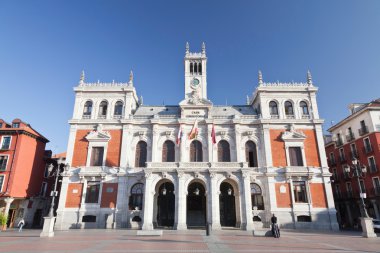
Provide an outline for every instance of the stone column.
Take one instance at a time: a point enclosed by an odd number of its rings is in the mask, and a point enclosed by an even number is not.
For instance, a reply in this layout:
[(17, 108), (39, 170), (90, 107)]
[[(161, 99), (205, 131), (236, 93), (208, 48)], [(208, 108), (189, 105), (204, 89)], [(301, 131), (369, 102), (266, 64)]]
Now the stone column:
[(145, 171), (145, 184), (143, 212), (143, 222), (142, 229), (145, 230), (153, 230), (153, 220), (152, 222), (153, 214), (153, 203), (154, 189), (152, 189), (152, 184), (153, 178), (150, 171)]
[(211, 208), (209, 205), (209, 209), (211, 213), (211, 218), (212, 230), (220, 230), (221, 228), (220, 221), (220, 217), (219, 198), (220, 192), (217, 186), (217, 176), (215, 172), (211, 172), (210, 175), (210, 189), (209, 194), (208, 194), (211, 201)]
[(9, 197), (6, 198), (2, 200), (4, 200), (6, 204), (4, 210), (4, 214), (7, 215), (8, 215), (11, 203), (15, 200), (13, 199), (15, 198)]
[(184, 127), (182, 127), (182, 134), (180, 144), (180, 162), (185, 162), (186, 160), (185, 151), (186, 153), (185, 145), (186, 137), (187, 135), (185, 131)]
[(243, 145), (241, 145), (241, 132), (238, 124), (235, 124), (235, 138), (236, 156), (236, 161), (239, 162), (245, 162), (245, 158), (244, 160), (241, 153), (242, 149), (241, 147), (246, 147)]
[(208, 147), (207, 145), (208, 155), (208, 160), (209, 162), (213, 162), (213, 145), (211, 135), (212, 129), (212, 125), (214, 124), (208, 124), (207, 127), (207, 143)]
[(246, 230), (253, 230), (254, 228), (253, 222), (252, 207), (251, 198), (250, 179), (250, 175), (248, 171), (242, 171), (243, 185), (242, 194), (243, 198), (242, 200), (243, 212), (242, 222), (243, 220), (242, 228)]
[(380, 216), (378, 207), (377, 203), (375, 199), (372, 199), (371, 201), (374, 208), (374, 212), (375, 212), (376, 219), (380, 219)]
[[(60, 193), (57, 210), (56, 211), (57, 215), (56, 219), (55, 228), (57, 230), (64, 230), (64, 221), (65, 207), (67, 196), (68, 187), (69, 181), (69, 176), (63, 176), (61, 186)], [(75, 221), (78, 222), (78, 220)]]
[(177, 186), (176, 196), (175, 224), (175, 229), (180, 230), (185, 230), (187, 229), (186, 220), (186, 210), (187, 196), (185, 187), (185, 183), (184, 172), (180, 171), (177, 171), (178, 175), (177, 178)]
[(263, 141), (264, 147), (265, 163), (266, 167), (271, 167), (273, 166), (272, 157), (270, 133), (269, 129), (269, 125), (263, 125)]
[(118, 190), (117, 194), (116, 211), (116, 215), (115, 219), (117, 228), (121, 228), (126, 227), (126, 216), (128, 209), (128, 198), (126, 198), (127, 186), (127, 177), (125, 176), (118, 176)]

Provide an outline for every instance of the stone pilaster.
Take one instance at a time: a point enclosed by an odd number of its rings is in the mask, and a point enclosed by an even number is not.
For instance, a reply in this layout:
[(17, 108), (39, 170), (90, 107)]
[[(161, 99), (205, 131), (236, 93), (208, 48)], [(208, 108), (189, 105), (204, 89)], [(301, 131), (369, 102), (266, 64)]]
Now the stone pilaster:
[(176, 198), (175, 222), (175, 227), (178, 230), (185, 230), (187, 229), (186, 220), (186, 212), (187, 212), (186, 208), (187, 196), (185, 187), (185, 183), (184, 172), (180, 171), (178, 171), (177, 182), (177, 191), (175, 196)]
[(211, 172), (210, 175), (210, 188), (209, 197), (211, 200), (211, 208), (209, 208), (211, 213), (211, 218), (212, 230), (220, 230), (221, 228), (220, 221), (220, 217), (219, 198), (220, 193), (217, 184), (217, 176), (215, 172)]
[(145, 230), (153, 230), (153, 219), (152, 221), (153, 215), (153, 203), (154, 189), (152, 189), (152, 183), (153, 179), (150, 171), (145, 171), (145, 184), (143, 212), (143, 222), (142, 229)]
[(243, 213), (242, 222), (243, 220), (242, 228), (246, 230), (252, 230), (254, 229), (252, 211), (251, 197), (251, 193), (250, 184), (251, 184), (250, 179), (250, 174), (246, 171), (242, 171), (243, 184), (243, 188), (242, 195), (243, 193), (242, 204), (243, 210), (242, 215)]

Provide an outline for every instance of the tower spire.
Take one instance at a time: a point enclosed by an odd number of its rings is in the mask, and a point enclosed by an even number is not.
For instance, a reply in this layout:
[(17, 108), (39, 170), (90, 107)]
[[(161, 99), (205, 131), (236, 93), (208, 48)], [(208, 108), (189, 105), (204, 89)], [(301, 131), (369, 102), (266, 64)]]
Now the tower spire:
[(258, 84), (261, 86), (263, 83), (263, 79), (261, 70), (259, 70), (258, 73)]
[(189, 54), (189, 42), (186, 42), (186, 54)]
[(131, 69), (129, 77), (129, 81), (128, 84), (132, 86), (133, 86), (133, 81), (134, 75), (133, 77), (133, 72)]
[(79, 83), (82, 84), (84, 83), (85, 79), (85, 73), (83, 69), (80, 76), (80, 78)]
[(246, 105), (249, 105), (250, 103), (250, 99), (248, 95), (246, 97)]
[(202, 54), (205, 54), (206, 52), (206, 47), (205, 42), (202, 42)]
[(314, 85), (313, 84), (311, 72), (308, 70), (307, 73), (307, 84), (310, 86)]

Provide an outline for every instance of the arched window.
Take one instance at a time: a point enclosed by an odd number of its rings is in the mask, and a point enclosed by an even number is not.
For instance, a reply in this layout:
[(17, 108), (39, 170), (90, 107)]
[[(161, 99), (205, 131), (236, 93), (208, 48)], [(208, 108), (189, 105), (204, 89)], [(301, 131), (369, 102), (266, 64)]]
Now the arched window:
[(278, 118), (278, 107), (276, 102), (275, 101), (271, 101), (269, 104), (270, 114), (272, 118)]
[(100, 119), (104, 119), (106, 118), (108, 105), (107, 101), (102, 101), (100, 104), (99, 109), (99, 113), (98, 115)]
[(136, 167), (144, 167), (146, 166), (147, 156), (147, 146), (146, 142), (142, 141), (139, 141), (136, 146), (135, 166)]
[(258, 210), (264, 210), (264, 204), (263, 200), (262, 191), (259, 185), (254, 183), (252, 183), (251, 186), (251, 192), (252, 210), (254, 206), (256, 206)]
[(197, 62), (194, 62), (193, 66), (194, 68), (194, 72), (193, 70), (194, 74), (197, 74), (198, 70), (197, 69)]
[(91, 118), (92, 110), (92, 105), (93, 105), (92, 101), (86, 101), (85, 106), (84, 104), (83, 117), (82, 115), (83, 119), (87, 119)]
[(202, 63), (199, 63), (199, 67), (198, 68), (199, 74), (202, 74)]
[(121, 117), (123, 113), (123, 102), (119, 101), (117, 102), (116, 102), (114, 110), (114, 118), (121, 118)]
[(306, 102), (305, 101), (301, 101), (300, 103), (300, 107), (302, 114), (302, 116), (308, 116), (309, 114), (308, 106)]
[(293, 106), (291, 102), (290, 101), (286, 101), (285, 104), (285, 112), (286, 116), (294, 116)]
[(230, 156), (230, 146), (228, 142), (224, 140), (221, 140), (218, 144), (218, 162), (229, 162), (231, 161)]
[(203, 156), (202, 143), (196, 140), (194, 140), (190, 145), (190, 162), (202, 162), (203, 160)]
[(175, 146), (173, 142), (169, 140), (168, 140), (164, 142), (162, 150), (162, 162), (174, 162), (175, 160)]
[(144, 189), (144, 185), (141, 183), (136, 183), (136, 184), (132, 186), (129, 201), (129, 210), (133, 210), (137, 208), (142, 211), (143, 195)]
[(190, 63), (190, 73), (193, 74), (193, 63)]
[(245, 145), (246, 161), (248, 162), (248, 166), (251, 167), (256, 167), (258, 166), (257, 157), (257, 153), (256, 144), (252, 141), (247, 141)]

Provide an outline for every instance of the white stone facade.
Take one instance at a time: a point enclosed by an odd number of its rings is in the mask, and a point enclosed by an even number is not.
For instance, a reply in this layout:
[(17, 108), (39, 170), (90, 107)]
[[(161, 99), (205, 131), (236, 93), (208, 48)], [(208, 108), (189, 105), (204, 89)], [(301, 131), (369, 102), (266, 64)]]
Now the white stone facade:
[[(185, 99), (176, 106), (147, 106), (137, 97), (132, 74), (128, 83), (86, 83), (83, 75), (78, 86), (74, 88), (76, 95), (73, 118), (69, 122), (71, 126), (66, 160), (72, 166), (64, 173), (55, 229), (63, 230), (73, 228), (125, 228), (150, 230), (159, 227), (168, 227), (176, 229), (186, 229), (192, 226), (204, 227), (209, 222), (215, 230), (227, 226), (248, 230), (269, 226), (271, 214), (276, 214), (281, 227), (294, 228), (338, 229), (330, 182), (330, 175), (326, 162), (322, 131), (323, 120), (319, 119), (318, 109), (315, 96), (318, 89), (313, 86), (310, 74), (306, 83), (264, 83), (260, 72), (258, 86), (246, 105), (226, 106), (215, 106), (207, 98), (206, 48), (203, 44), (201, 53), (191, 53), (187, 44), (185, 59)], [(192, 142), (188, 137), (196, 119), (198, 123), (198, 134), (196, 138), (202, 145), (202, 160), (195, 162), (190, 154)], [(117, 184), (117, 200), (114, 207), (101, 207), (105, 182)], [(142, 209), (131, 207), (130, 198), (132, 188), (137, 182), (144, 186)], [(67, 207), (71, 192), (69, 186), (74, 183), (82, 184), (83, 190), (79, 206)], [(87, 182), (100, 181), (99, 198), (97, 203), (86, 203)], [(112, 131), (121, 131), (121, 140), (117, 166), (108, 166), (114, 148)], [(281, 132), (283, 165), (278, 166), (279, 162), (272, 152), (275, 140), (271, 137), (275, 131)], [(136, 167), (136, 147), (141, 140), (147, 144), (146, 163), (144, 167)], [(104, 153), (102, 166), (91, 166), (90, 161), (93, 147), (103, 147)], [(168, 140), (174, 143), (174, 161), (163, 163), (163, 144)], [(300, 149), (302, 156), (303, 166), (291, 166), (290, 150), (293, 146)], [(301, 203), (293, 190), (293, 182), (304, 182), (305, 186)], [(90, 130), (85, 138), (86, 150), (77, 149), (79, 130)], [(221, 140), (229, 145), (227, 161), (218, 161), (224, 156), (218, 151)], [(252, 187), (257, 187), (261, 193), (256, 206), (252, 203)], [(315, 135), (315, 146), (308, 147), (308, 136), (302, 131), (312, 131)], [(114, 107), (117, 101), (123, 102), (123, 115), (115, 115)], [(106, 100), (108, 104), (106, 115), (99, 115), (99, 104)], [(285, 101), (292, 101), (293, 115), (285, 114)], [(86, 101), (92, 101), (93, 105), (90, 115), (83, 114)], [(270, 101), (277, 102), (278, 115), (271, 114), (269, 108)], [(256, 146), (257, 155), (247, 149), (246, 144), (250, 141)], [(79, 164), (76, 153), (84, 152), (86, 159)], [(82, 219), (85, 215), (96, 216), (90, 223)], [(299, 105), (303, 100), (307, 105), (307, 115)], [(181, 128), (182, 134), (180, 145), (175, 144)], [(290, 203), (281, 200), (282, 194), (286, 195)], [(318, 155), (313, 158), (307, 153), (311, 150)], [(314, 185), (322, 186), (321, 192), (316, 192)], [(321, 207), (314, 198), (323, 198)], [(212, 143), (213, 126), (215, 134), (216, 143)], [(315, 160), (320, 161), (317, 167)]]

